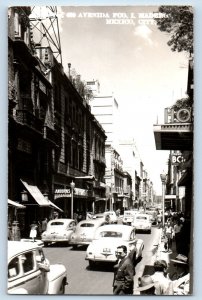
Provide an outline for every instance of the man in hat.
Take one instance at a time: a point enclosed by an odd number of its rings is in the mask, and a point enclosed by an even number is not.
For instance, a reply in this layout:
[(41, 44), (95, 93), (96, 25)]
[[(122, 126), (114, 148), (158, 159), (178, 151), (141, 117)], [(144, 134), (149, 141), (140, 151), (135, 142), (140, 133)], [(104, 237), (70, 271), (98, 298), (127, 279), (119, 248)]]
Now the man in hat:
[(139, 286), (135, 289), (134, 290), (134, 294), (136, 294), (136, 291), (141, 293), (139, 294), (142, 295), (155, 295), (155, 283), (153, 281), (151, 276), (149, 275), (143, 275), (143, 276), (138, 278), (138, 284)]
[(156, 282), (155, 287), (155, 295), (173, 295), (173, 286), (172, 281), (168, 278), (167, 277), (167, 262), (164, 260), (156, 260), (154, 263), (154, 267), (155, 273), (152, 275), (151, 276), (153, 281)]
[(116, 295), (129, 295), (133, 294), (133, 290), (134, 278), (133, 280), (134, 272), (134, 267), (130, 257), (128, 256), (127, 255), (127, 247), (124, 245), (120, 245), (122, 246), (117, 247), (116, 255), (118, 260), (118, 264), (115, 267), (114, 277), (113, 286), (113, 294)]
[(185, 255), (179, 254), (178, 254), (175, 259), (171, 259), (175, 268), (176, 268), (177, 277), (178, 279), (173, 281), (174, 294), (177, 295), (188, 295), (190, 292), (190, 276), (188, 264), (188, 259)]

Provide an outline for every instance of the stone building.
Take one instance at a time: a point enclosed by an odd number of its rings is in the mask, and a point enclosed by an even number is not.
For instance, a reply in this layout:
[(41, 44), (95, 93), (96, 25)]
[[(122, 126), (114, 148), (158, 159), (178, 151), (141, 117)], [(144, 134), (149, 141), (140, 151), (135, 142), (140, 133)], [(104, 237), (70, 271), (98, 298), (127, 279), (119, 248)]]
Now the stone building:
[[(86, 212), (94, 210), (97, 198), (103, 198), (105, 194), (105, 183), (104, 179), (105, 169), (105, 131), (92, 114), (90, 107), (64, 72), (62, 64), (57, 61), (50, 47), (45, 47), (41, 44), (35, 43), (33, 30), (29, 17), (32, 9), (25, 7), (10, 7), (8, 13), (8, 103), (9, 107), (8, 142), (8, 198), (12, 201), (23, 205), (23, 209), (18, 208), (16, 218), (20, 224), (22, 236), (27, 236), (30, 230), (29, 226), (34, 220), (39, 221), (44, 217), (52, 218), (56, 212), (58, 216), (71, 217), (73, 212), (79, 211), (84, 216)], [(9, 213), (9, 222), (13, 221), (13, 215)], [(9, 204), (8, 212), (12, 211)], [(70, 185), (73, 181), (74, 188)], [(73, 201), (70, 200), (73, 195)]]

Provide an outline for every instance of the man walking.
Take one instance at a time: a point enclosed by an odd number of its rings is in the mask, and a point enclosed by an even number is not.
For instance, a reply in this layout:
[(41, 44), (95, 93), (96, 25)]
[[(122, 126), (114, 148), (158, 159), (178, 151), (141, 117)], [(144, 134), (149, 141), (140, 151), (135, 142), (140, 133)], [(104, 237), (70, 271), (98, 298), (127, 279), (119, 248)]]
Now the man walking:
[(117, 248), (116, 254), (118, 259), (118, 263), (115, 267), (114, 275), (113, 288), (113, 294), (116, 295), (129, 295), (133, 294), (133, 290), (134, 280), (133, 278), (134, 274), (134, 267), (130, 257), (128, 256), (127, 255), (127, 247), (124, 245), (122, 245), (118, 247)]

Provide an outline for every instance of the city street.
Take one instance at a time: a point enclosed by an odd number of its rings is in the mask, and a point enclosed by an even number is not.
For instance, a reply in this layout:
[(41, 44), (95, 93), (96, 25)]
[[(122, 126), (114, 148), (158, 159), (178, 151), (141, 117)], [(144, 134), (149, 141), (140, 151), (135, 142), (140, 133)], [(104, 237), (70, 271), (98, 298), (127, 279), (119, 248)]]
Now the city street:
[[(86, 248), (84, 247), (80, 247), (79, 246), (77, 250), (73, 250), (70, 246), (51, 245), (51, 246), (44, 248), (45, 255), (49, 259), (51, 264), (58, 263), (64, 264), (67, 270), (67, 276), (68, 284), (66, 287), (65, 294), (77, 295), (80, 294), (84, 295), (88, 294), (93, 295), (101, 295), (112, 294), (113, 266), (100, 265), (95, 267), (93, 270), (88, 267), (88, 261), (85, 260)], [(143, 257), (141, 261), (137, 264), (136, 269), (136, 274), (134, 278), (135, 286), (137, 285), (137, 280), (139, 276), (141, 276), (145, 269), (145, 265), (152, 265), (155, 258), (156, 248), (158, 243), (159, 235), (159, 229), (153, 226), (151, 235), (146, 233), (138, 233), (137, 237), (144, 240), (144, 244)]]

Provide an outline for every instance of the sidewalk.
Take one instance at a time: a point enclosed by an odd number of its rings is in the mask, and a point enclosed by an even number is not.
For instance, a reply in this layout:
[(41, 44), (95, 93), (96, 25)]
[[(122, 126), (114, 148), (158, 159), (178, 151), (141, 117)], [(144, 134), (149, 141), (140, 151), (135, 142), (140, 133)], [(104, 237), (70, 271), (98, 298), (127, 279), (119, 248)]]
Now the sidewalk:
[(172, 274), (175, 271), (172, 263), (170, 263), (170, 261), (171, 259), (175, 259), (177, 255), (175, 243), (175, 241), (173, 241), (172, 246), (172, 251), (168, 252), (164, 247), (164, 241), (163, 243), (161, 239), (162, 237), (162, 228), (160, 233), (159, 240), (158, 249), (156, 253), (156, 260), (165, 260), (167, 262), (168, 266), (168, 273)]

